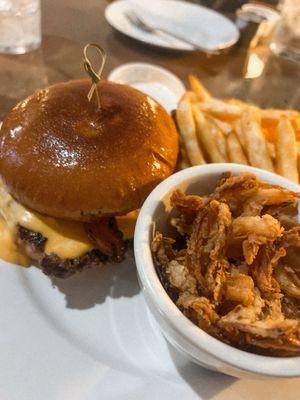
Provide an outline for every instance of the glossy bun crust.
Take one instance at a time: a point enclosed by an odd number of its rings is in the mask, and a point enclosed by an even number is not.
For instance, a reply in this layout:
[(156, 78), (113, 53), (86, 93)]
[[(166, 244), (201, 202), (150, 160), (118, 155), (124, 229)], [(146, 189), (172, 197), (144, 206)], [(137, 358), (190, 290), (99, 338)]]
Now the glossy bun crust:
[(166, 111), (156, 102), (146, 95), (128, 86), (102, 80), (98, 85), (102, 108), (98, 108), (95, 95), (90, 103), (86, 97), (90, 87), (90, 80), (78, 80), (58, 84), (36, 92), (13, 108), (6, 117), (1, 128), (0, 143), (0, 173), (6, 184), (9, 191), (19, 202), (36, 211), (55, 217), (76, 220), (89, 220), (102, 215), (124, 214), (140, 207), (151, 190), (161, 181), (173, 172), (176, 162), (178, 150), (178, 137), (173, 121)]

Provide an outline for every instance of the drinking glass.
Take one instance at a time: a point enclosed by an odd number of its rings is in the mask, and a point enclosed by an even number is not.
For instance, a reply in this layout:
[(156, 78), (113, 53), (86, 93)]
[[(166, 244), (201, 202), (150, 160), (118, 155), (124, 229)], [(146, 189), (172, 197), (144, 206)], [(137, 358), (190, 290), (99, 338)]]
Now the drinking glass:
[(41, 42), (41, 23), (40, 0), (0, 0), (0, 53), (17, 54), (23, 54), (39, 47)]
[(300, 63), (300, 0), (285, 0), (280, 2), (281, 17), (276, 26), (270, 43), (270, 48), (274, 53), (283, 57)]

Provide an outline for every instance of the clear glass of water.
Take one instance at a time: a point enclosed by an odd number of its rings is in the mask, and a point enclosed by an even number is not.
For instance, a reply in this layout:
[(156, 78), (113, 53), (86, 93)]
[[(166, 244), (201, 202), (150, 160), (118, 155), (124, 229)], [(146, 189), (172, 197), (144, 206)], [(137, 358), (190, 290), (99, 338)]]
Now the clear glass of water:
[(39, 47), (41, 42), (41, 21), (40, 0), (0, 0), (0, 53), (15, 54), (23, 54)]
[(300, 62), (300, 0), (282, 0), (279, 6), (281, 10), (282, 15), (276, 26), (271, 39), (270, 46), (271, 50), (276, 54), (296, 62)]

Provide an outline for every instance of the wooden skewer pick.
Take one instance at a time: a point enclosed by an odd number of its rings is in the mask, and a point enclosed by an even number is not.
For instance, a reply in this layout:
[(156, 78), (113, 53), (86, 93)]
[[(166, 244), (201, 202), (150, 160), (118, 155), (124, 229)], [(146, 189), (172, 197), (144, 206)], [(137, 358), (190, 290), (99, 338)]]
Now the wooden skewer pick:
[[(89, 92), (87, 96), (90, 102), (95, 91), (98, 105), (99, 109), (101, 105), (100, 103), (100, 99), (97, 87), (97, 83), (101, 80), (101, 75), (105, 64), (106, 58), (106, 53), (104, 49), (99, 45), (95, 43), (88, 43), (84, 48), (83, 52), (84, 54), (84, 66), (85, 70), (91, 79), (92, 81), (92, 85)], [(92, 47), (96, 49), (100, 55), (101, 57), (101, 64), (99, 69), (97, 73), (96, 73), (91, 64), (90, 60), (88, 59), (87, 52), (90, 47)]]

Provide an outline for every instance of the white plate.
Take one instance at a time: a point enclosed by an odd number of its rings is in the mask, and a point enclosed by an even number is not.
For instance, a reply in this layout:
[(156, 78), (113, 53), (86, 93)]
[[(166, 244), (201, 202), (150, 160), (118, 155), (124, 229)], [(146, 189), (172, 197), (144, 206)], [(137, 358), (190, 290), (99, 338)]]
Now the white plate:
[(126, 84), (136, 88), (152, 97), (156, 100), (169, 112), (176, 109), (179, 100), (185, 91), (185, 87), (178, 77), (177, 77), (169, 71), (161, 67), (146, 63), (126, 63), (116, 68), (109, 74), (108, 79), (115, 82)]
[(193, 46), (165, 35), (159, 35), (143, 31), (130, 23), (125, 15), (129, 10), (133, 10), (142, 17), (145, 22), (152, 26), (168, 29), (172, 32), (176, 33), (199, 46), (211, 51), (227, 48), (237, 42), (239, 38), (239, 32), (236, 26), (228, 19), (222, 15), (208, 8), (178, 0), (141, 0), (137, 1), (127, 0), (117, 0), (108, 5), (105, 11), (105, 16), (110, 25), (119, 31), (133, 38), (149, 44), (171, 49), (182, 50), (193, 50)]
[(9, 400), (180, 400), (212, 399), (217, 400), (233, 400), (271, 398), (275, 400), (298, 398), (300, 380), (275, 380), (271, 382), (236, 379), (208, 371), (189, 362), (167, 344), (149, 315), (139, 288), (133, 261), (96, 270), (90, 270), (66, 280), (51, 280), (35, 268), (24, 269), (0, 261), (0, 400)]

